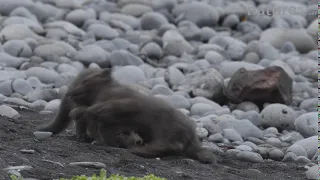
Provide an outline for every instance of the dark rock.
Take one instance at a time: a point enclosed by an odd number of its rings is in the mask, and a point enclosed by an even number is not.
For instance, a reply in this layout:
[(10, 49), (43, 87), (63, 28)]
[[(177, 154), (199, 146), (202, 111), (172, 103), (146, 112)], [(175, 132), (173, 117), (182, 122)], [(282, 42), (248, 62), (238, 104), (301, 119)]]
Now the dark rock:
[(281, 67), (276, 66), (272, 66), (261, 70), (246, 70), (245, 68), (241, 68), (236, 72), (233, 75), (224, 93), (232, 103), (239, 103), (245, 101), (249, 101), (254, 102), (260, 105), (266, 102), (273, 103), (277, 103), (292, 104), (292, 89), (293, 81), (290, 77)]

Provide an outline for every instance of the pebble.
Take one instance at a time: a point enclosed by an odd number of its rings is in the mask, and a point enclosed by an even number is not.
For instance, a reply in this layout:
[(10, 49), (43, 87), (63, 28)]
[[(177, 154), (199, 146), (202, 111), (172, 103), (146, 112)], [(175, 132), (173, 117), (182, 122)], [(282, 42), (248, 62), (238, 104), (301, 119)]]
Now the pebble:
[(32, 50), (31, 48), (25, 41), (21, 40), (12, 40), (4, 43), (2, 47), (4, 51), (12, 56), (19, 57), (25, 57), (27, 58), (32, 56)]
[(241, 110), (245, 112), (250, 111), (256, 111), (258, 113), (260, 112), (258, 106), (255, 104), (251, 102), (245, 101), (237, 105), (237, 109), (240, 110)]
[(260, 42), (258, 49), (259, 47), (259, 54), (262, 59), (275, 60), (279, 57), (280, 54), (278, 50), (272, 46), (272, 44), (268, 42), (262, 42), (261, 44)]
[(56, 72), (52, 70), (47, 69), (42, 67), (33, 67), (26, 70), (25, 73), (27, 76), (28, 77), (32, 77), (30, 76), (36, 77), (43, 83), (48, 83), (46, 84), (53, 83), (54, 83), (55, 79), (59, 77), (59, 74)]
[(264, 142), (264, 141), (258, 138), (252, 137), (248, 137), (245, 139), (257, 145), (263, 144)]
[(27, 82), (31, 87), (35, 89), (38, 88), (40, 88), (46, 86), (42, 84), (40, 80), (36, 77), (32, 76), (28, 77), (26, 81), (27, 81)]
[(253, 52), (249, 52), (247, 53), (246, 53), (243, 59), (243, 62), (246, 62), (255, 64), (259, 63), (260, 59), (259, 55), (257, 53)]
[(60, 109), (59, 108), (61, 101), (60, 99), (54, 99), (50, 101), (45, 105), (44, 110), (47, 111), (56, 112)]
[(248, 120), (230, 120), (229, 122), (231, 123), (233, 127), (241, 136), (242, 137), (246, 138), (251, 137), (262, 138), (263, 134), (263, 133), (259, 128), (254, 125)]
[(294, 123), (296, 130), (302, 135), (306, 138), (309, 137), (317, 135), (318, 131), (318, 113), (316, 112), (308, 112), (310, 113), (303, 114), (296, 119)]
[(206, 42), (215, 35), (216, 35), (215, 29), (214, 31), (212, 28), (207, 27), (203, 27), (199, 30), (201, 30), (200, 35), (201, 36), (200, 39), (202, 42)]
[(6, 104), (11, 104), (19, 106), (29, 107), (31, 104), (32, 103), (27, 102), (24, 100), (18, 97), (9, 97), (5, 99), (2, 101)]
[(168, 96), (173, 94), (173, 91), (168, 87), (164, 85), (160, 84), (156, 85), (152, 88), (152, 94), (154, 95), (159, 94)]
[(128, 15), (129, 15), (133, 16), (138, 17), (144, 14), (144, 13), (151, 12), (153, 11), (151, 7), (146, 5), (140, 4), (126, 4), (128, 5), (123, 6), (121, 10), (121, 13)]
[(126, 66), (124, 66), (114, 71), (112, 75), (117, 81), (123, 84), (128, 84), (126, 85), (133, 84), (147, 80), (146, 79), (145, 74), (141, 69), (136, 66), (130, 65)]
[(260, 154), (248, 151), (242, 151), (238, 153), (236, 154), (238, 155), (236, 155), (239, 160), (246, 161), (254, 163), (259, 163), (263, 162), (263, 159), (261, 155)]
[(172, 107), (177, 108), (183, 108), (188, 110), (191, 106), (191, 104), (189, 100), (185, 97), (181, 95), (177, 94), (174, 94), (169, 96), (161, 95), (156, 95), (156, 97), (161, 99), (165, 101), (171, 105)]
[(194, 49), (191, 44), (184, 40), (172, 40), (164, 44), (163, 51), (164, 55), (171, 56), (181, 57), (184, 53), (190, 53), (194, 51)]
[(96, 12), (92, 9), (85, 10), (81, 9), (76, 9), (70, 12), (66, 15), (65, 20), (70, 22), (75, 25), (80, 26), (87, 20), (91, 19), (92, 18), (96, 18)]
[(180, 16), (178, 15), (183, 16), (183, 20), (187, 20), (192, 22), (196, 24), (196, 25), (200, 27), (209, 26), (213, 26), (217, 24), (219, 19), (219, 15), (218, 10), (213, 7), (214, 6), (209, 6), (205, 3), (201, 2), (192, 2), (190, 3), (184, 3), (180, 5), (177, 5), (172, 11), (173, 15), (177, 17)]
[(10, 17), (14, 16), (12, 17), (17, 16), (26, 17), (33, 20), (37, 20), (37, 17), (33, 14), (27, 9), (24, 7), (18, 7), (14, 9), (13, 9), (10, 14)]
[(0, 82), (0, 92), (2, 95), (9, 96), (13, 93), (12, 84), (12, 80), (7, 80)]
[(244, 145), (251, 147), (252, 150), (255, 151), (257, 150), (257, 145), (249, 141), (246, 141), (241, 144)]
[(311, 99), (306, 99), (301, 102), (299, 106), (299, 108), (304, 110), (308, 112), (317, 111), (317, 110), (316, 106), (317, 108), (318, 99), (316, 98), (309, 98)]
[(0, 116), (4, 116), (8, 118), (10, 118), (16, 120), (22, 117), (21, 116), (15, 109), (14, 109), (9, 106), (5, 105), (0, 105)]
[(283, 159), (284, 155), (284, 153), (279, 149), (273, 149), (268, 152), (268, 157), (273, 160), (277, 161), (281, 161)]
[(296, 155), (299, 156), (303, 156), (307, 157), (307, 153), (306, 150), (300, 145), (294, 144), (288, 148), (286, 152), (286, 153), (288, 152), (292, 152)]
[(188, 74), (185, 76), (185, 80), (184, 80), (177, 85), (175, 85), (171, 88), (174, 90), (178, 90), (193, 94), (193, 96), (200, 96), (205, 97), (205, 98), (214, 100), (217, 99), (222, 96), (223, 78), (219, 72), (213, 69), (210, 69), (206, 70), (202, 70)]
[(56, 20), (58, 21), (49, 22), (43, 25), (46, 28), (60, 28), (71, 34), (76, 36), (80, 36), (80, 37), (84, 35), (85, 35), (85, 31), (79, 28), (73, 24), (69, 22), (62, 20)]
[(138, 66), (144, 63), (143, 62), (138, 56), (136, 56), (129, 52), (125, 50), (117, 50), (119, 51), (114, 51), (110, 54), (109, 59), (111, 65), (114, 66), (124, 66), (131, 65)]
[(27, 81), (23, 79), (17, 79), (13, 81), (12, 84), (12, 88), (14, 91), (23, 95), (25, 95), (30, 92), (33, 91), (33, 88), (29, 85)]
[(242, 151), (252, 151), (252, 148), (250, 146), (244, 145), (238, 145), (240, 146), (236, 146), (235, 148)]
[(226, 155), (233, 159), (236, 159), (237, 158), (237, 154), (241, 152), (241, 150), (235, 149), (229, 149), (226, 151)]
[(306, 170), (306, 175), (307, 179), (311, 179), (315, 180), (318, 179), (319, 175), (318, 170), (319, 170), (319, 166), (318, 165), (314, 165), (314, 166), (308, 168), (307, 172)]
[(242, 120), (246, 119), (250, 121), (250, 122), (256, 126), (260, 126), (262, 117), (261, 116), (260, 114), (253, 110), (252, 110), (245, 112), (244, 112), (240, 110), (236, 110), (232, 111), (232, 116), (233, 114), (236, 118), (237, 119)]
[(214, 65), (222, 63), (225, 58), (222, 55), (217, 52), (213, 51), (208, 51), (205, 55), (204, 59), (208, 61), (211, 64), (216, 64)]
[(306, 163), (311, 163), (311, 160), (304, 156), (298, 156), (295, 160), (295, 162), (299, 163), (303, 163), (308, 164)]
[(97, 169), (106, 168), (106, 165), (104, 163), (98, 162), (72, 162), (68, 164), (71, 166), (80, 166), (88, 168), (95, 168)]
[(218, 35), (211, 38), (208, 43), (212, 44), (216, 44), (220, 46), (225, 48), (224, 54), (222, 54), (226, 57), (236, 61), (242, 59), (246, 51), (246, 49), (247, 45), (243, 42), (242, 41), (231, 37), (219, 35)]
[(208, 134), (209, 134), (207, 130), (204, 128), (196, 128), (196, 132), (198, 136), (200, 139), (204, 139), (207, 138)]
[(162, 49), (157, 43), (151, 42), (147, 44), (142, 48), (141, 48), (140, 52), (145, 54), (150, 58), (160, 59), (163, 55), (163, 53)]
[(223, 132), (221, 127), (219, 125), (215, 124), (214, 124), (211, 122), (207, 123), (204, 123), (203, 127), (207, 129), (208, 130), (210, 134), (214, 134), (218, 133), (221, 134)]
[(223, 142), (223, 135), (220, 133), (215, 133), (217, 134), (213, 134), (208, 137), (208, 140), (211, 142), (219, 143)]
[[(17, 71), (3, 70), (0, 69), (0, 82), (8, 80), (17, 79), (21, 78), (22, 79), (26, 78), (26, 76), (25, 72), (21, 71)], [(1, 68), (1, 64), (0, 66)]]
[(49, 115), (54, 113), (55, 112), (44, 110), (43, 110), (38, 113), (41, 115)]
[(143, 14), (140, 20), (141, 28), (144, 30), (148, 30), (157, 29), (161, 27), (163, 25), (169, 22), (168, 21), (162, 14), (161, 14), (157, 12), (147, 12)]
[(292, 152), (287, 152), (289, 153), (286, 153), (282, 161), (285, 162), (293, 162), (297, 159), (297, 155), (296, 154)]
[(10, 166), (3, 169), (3, 170), (7, 171), (12, 170), (23, 171), (27, 171), (33, 168), (32, 166)]
[(43, 88), (39, 89), (35, 89), (26, 94), (24, 98), (29, 102), (33, 102), (37, 100), (42, 100), (49, 101), (57, 98), (58, 96), (58, 92), (56, 90), (49, 88)]
[(282, 104), (274, 103), (276, 104), (271, 104), (264, 108), (261, 112), (262, 119), (261, 124), (263, 126), (269, 127), (273, 127), (285, 129), (293, 129), (294, 127), (294, 122), (295, 118), (294, 111), (289, 107), (283, 104)]
[(317, 141), (318, 136), (313, 136), (303, 139), (300, 140), (294, 143), (294, 145), (299, 145), (303, 147), (306, 151), (307, 152), (307, 156), (310, 160), (312, 158), (317, 151), (318, 150), (317, 147), (318, 149), (317, 143), (318, 139)]
[(24, 61), (25, 63), (25, 60), (21, 58), (17, 57), (15, 57), (5, 52), (0, 52), (0, 65), (8, 67), (18, 68)]
[(240, 136), (236, 130), (232, 129), (223, 129), (223, 133), (224, 137), (225, 138), (231, 141), (238, 141), (243, 142), (243, 140), (241, 136)]
[(100, 47), (96, 45), (89, 45), (85, 46), (79, 51), (75, 53), (73, 58), (77, 61), (81, 62), (85, 64), (96, 63), (99, 65), (106, 65), (108, 64), (108, 60), (107, 60), (110, 55), (110, 54)]
[(281, 147), (281, 142), (278, 138), (274, 137), (270, 137), (272, 138), (268, 138), (266, 141), (266, 143), (271, 145), (275, 147)]
[(27, 38), (33, 38), (39, 40), (44, 38), (38, 35), (34, 32), (25, 24), (11, 24), (6, 26), (0, 31), (0, 37), (5, 37), (5, 40), (19, 40)]
[(234, 14), (231, 14), (227, 16), (224, 20), (222, 24), (223, 27), (229, 27), (231, 28), (237, 26), (240, 21), (238, 16)]
[(63, 41), (54, 41), (53, 43), (49, 44), (45, 44), (37, 46), (34, 50), (34, 55), (44, 58), (55, 56), (65, 56), (67, 57), (73, 55), (75, 52), (76, 54), (76, 49), (74, 47), (67, 43)]
[(119, 36), (120, 35), (119, 32), (112, 28), (108, 25), (100, 24), (91, 24), (86, 31), (91, 32), (95, 35), (96, 39), (113, 39)]
[(213, 109), (213, 107), (208, 104), (202, 103), (197, 103), (192, 105), (190, 111), (192, 116), (193, 115), (200, 116), (200, 117), (204, 115), (209, 111), (212, 111)]
[(172, 85), (178, 85), (181, 81), (185, 80), (185, 76), (184, 75), (180, 70), (174, 67), (169, 67), (166, 72), (164, 77), (169, 84)]
[(300, 53), (305, 53), (311, 50), (317, 49), (316, 48), (316, 44), (315, 42), (305, 29), (288, 29), (288, 31), (280, 28), (271, 28), (266, 30), (261, 34), (260, 41), (264, 41), (269, 42), (275, 47), (279, 49), (282, 45), (288, 41), (290, 41), (294, 44), (298, 51), (302, 52)]
[(294, 45), (291, 41), (287, 41), (289, 42), (284, 43), (281, 48), (281, 52), (286, 53), (292, 52), (296, 51), (296, 49)]
[(59, 74), (59, 77), (55, 80), (54, 85), (55, 87), (59, 88), (65, 85), (70, 85), (76, 77), (77, 74), (72, 72), (66, 72)]
[(182, 108), (177, 109), (185, 115), (188, 116), (190, 116), (190, 111), (187, 111), (189, 110)]
[(33, 107), (37, 107), (36, 108), (38, 107), (43, 108), (47, 105), (47, 102), (43, 100), (37, 100), (33, 102), (31, 106)]
[(262, 132), (265, 134), (272, 134), (277, 135), (279, 133), (277, 128), (273, 127), (270, 127), (266, 129)]
[(37, 131), (33, 133), (35, 134), (33, 135), (35, 135), (37, 139), (42, 140), (46, 139), (52, 136), (53, 135), (52, 132), (43, 132)]

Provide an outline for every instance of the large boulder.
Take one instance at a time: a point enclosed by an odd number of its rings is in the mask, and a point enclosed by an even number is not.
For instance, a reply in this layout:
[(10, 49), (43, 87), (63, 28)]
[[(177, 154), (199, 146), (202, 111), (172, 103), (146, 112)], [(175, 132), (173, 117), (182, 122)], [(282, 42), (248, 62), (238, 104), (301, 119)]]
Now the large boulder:
[(292, 100), (292, 86), (293, 82), (289, 75), (282, 68), (278, 66), (273, 66), (260, 70), (247, 70), (244, 68), (239, 69), (231, 78), (229, 83), (225, 90), (225, 94), (231, 102), (235, 103), (239, 103), (245, 101), (249, 101), (254, 102), (258, 104), (262, 104), (266, 102), (273, 103), (278, 103), (291, 104)]

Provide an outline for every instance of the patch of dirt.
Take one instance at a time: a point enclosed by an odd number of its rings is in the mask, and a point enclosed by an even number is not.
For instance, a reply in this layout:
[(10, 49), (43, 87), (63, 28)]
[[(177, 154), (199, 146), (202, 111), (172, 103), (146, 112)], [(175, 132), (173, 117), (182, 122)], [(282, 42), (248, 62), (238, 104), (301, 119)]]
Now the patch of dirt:
[[(131, 154), (124, 149), (95, 145), (91, 145), (90, 143), (78, 142), (72, 133), (63, 132), (59, 135), (40, 141), (35, 139), (33, 133), (38, 125), (49, 122), (55, 115), (41, 115), (37, 112), (33, 112), (25, 110), (17, 110), (23, 116), (18, 120), (14, 120), (3, 117), (0, 117), (0, 169), (10, 166), (16, 166), (25, 165), (32, 166), (32, 169), (19, 172), (26, 178), (37, 178), (42, 180), (57, 179), (62, 177), (69, 178), (75, 175), (91, 175), (94, 173), (99, 174), (99, 169), (79, 167), (80, 166), (69, 166), (70, 162), (88, 161), (93, 162), (100, 162), (106, 164), (107, 173), (112, 174), (118, 174), (126, 176), (137, 176), (141, 177), (148, 174), (152, 174), (172, 180), (241, 180), (250, 179), (255, 180), (259, 179), (268, 180), (297, 180), (306, 179), (304, 174), (305, 170), (300, 165), (293, 163), (286, 163), (271, 161), (267, 161), (263, 163), (251, 163), (225, 159), (216, 166), (202, 164), (196, 161), (180, 157), (167, 157), (160, 160), (154, 159), (147, 159)], [(26, 154), (19, 151), (23, 149), (31, 149), (36, 152), (32, 154)], [(0, 180), (10, 179), (5, 173), (0, 171)], [(60, 165), (48, 162), (42, 160), (47, 160), (61, 163)]]

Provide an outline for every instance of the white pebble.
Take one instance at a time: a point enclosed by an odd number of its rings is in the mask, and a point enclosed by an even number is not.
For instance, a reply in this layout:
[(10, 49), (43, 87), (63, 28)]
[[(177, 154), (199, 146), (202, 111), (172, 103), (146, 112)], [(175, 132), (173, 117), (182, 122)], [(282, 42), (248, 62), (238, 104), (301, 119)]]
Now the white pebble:
[(318, 131), (318, 112), (312, 112), (304, 114), (303, 114), (296, 119), (294, 123), (296, 130), (302, 135), (307, 138), (308, 137), (312, 136), (317, 135)]
[(313, 166), (307, 169), (309, 170), (306, 171), (306, 175), (307, 179), (317, 180), (319, 176), (319, 166), (317, 165), (315, 165)]
[(61, 101), (60, 99), (55, 99), (53, 100), (48, 102), (44, 108), (44, 110), (49, 111), (56, 112), (60, 109), (59, 108)]
[(261, 125), (263, 126), (280, 128), (285, 129), (293, 129), (294, 127), (294, 121), (295, 115), (293, 109), (283, 104), (274, 103), (276, 104), (271, 104), (265, 107), (261, 112), (262, 118)]
[(244, 145), (238, 145), (240, 146), (236, 146), (235, 148), (242, 151), (252, 151), (252, 148), (250, 146)]
[(0, 108), (0, 116), (4, 116), (10, 118), (15, 119), (15, 120), (20, 118), (21, 116), (17, 111), (9, 106), (5, 105), (1, 105)]
[(273, 160), (280, 161), (283, 159), (284, 155), (284, 153), (279, 149), (271, 149), (273, 150), (269, 151), (269, 158)]
[(242, 138), (236, 130), (232, 129), (223, 129), (224, 134), (224, 138), (225, 138), (231, 141), (239, 141), (243, 142), (243, 139)]
[(52, 132), (45, 132), (37, 131), (33, 133), (35, 134), (33, 135), (35, 135), (37, 139), (42, 140), (47, 138), (51, 136), (52, 136)]
[(261, 155), (257, 153), (246, 151), (242, 151), (238, 153), (237, 156), (239, 160), (247, 161), (249, 162), (258, 163), (263, 162), (263, 159)]

